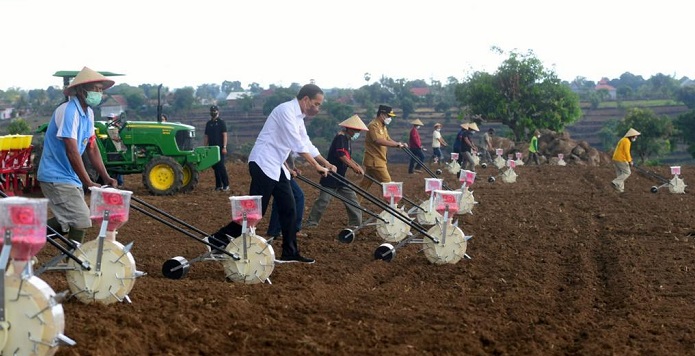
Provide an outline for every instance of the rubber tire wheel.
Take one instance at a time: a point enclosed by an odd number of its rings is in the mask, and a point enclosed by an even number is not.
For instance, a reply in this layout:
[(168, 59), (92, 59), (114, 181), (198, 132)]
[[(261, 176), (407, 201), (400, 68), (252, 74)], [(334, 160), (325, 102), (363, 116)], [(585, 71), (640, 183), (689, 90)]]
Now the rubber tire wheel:
[(180, 164), (170, 157), (164, 156), (157, 156), (148, 162), (143, 173), (143, 184), (151, 194), (158, 196), (173, 195), (180, 191), (183, 184), (183, 169)]
[(180, 190), (181, 193), (189, 193), (193, 191), (198, 184), (199, 180), (199, 173), (196, 168), (195, 164), (188, 162), (183, 167), (183, 177), (182, 186)]

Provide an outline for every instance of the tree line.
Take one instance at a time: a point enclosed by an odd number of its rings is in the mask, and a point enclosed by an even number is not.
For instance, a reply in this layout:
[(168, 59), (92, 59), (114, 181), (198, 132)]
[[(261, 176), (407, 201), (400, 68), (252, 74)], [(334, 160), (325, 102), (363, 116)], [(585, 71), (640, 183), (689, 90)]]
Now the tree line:
[[(517, 141), (526, 140), (533, 130), (543, 128), (559, 131), (581, 118), (580, 102), (588, 102), (595, 108), (601, 101), (612, 100), (605, 90), (595, 90), (597, 83), (580, 76), (570, 82), (561, 80), (531, 51), (524, 53), (514, 51), (506, 53), (497, 47), (492, 49), (507, 57), (493, 73), (478, 71), (471, 73), (463, 82), (452, 76), (446, 82), (398, 79), (383, 77), (373, 81), (369, 73), (364, 74), (365, 85), (357, 89), (333, 88), (326, 90), (325, 114), (312, 121), (307, 129), (310, 135), (330, 140), (339, 121), (349, 116), (359, 107), (368, 118), (374, 115), (379, 104), (386, 103), (400, 110), (405, 120), (418, 108), (425, 107), (432, 108), (447, 120), (454, 118), (461, 121), (500, 122), (509, 129), (507, 135)], [(633, 123), (640, 127), (649, 127), (655, 130), (642, 130), (657, 135), (653, 141), (645, 133), (635, 146), (645, 146), (639, 157), (645, 159), (662, 154), (680, 141), (689, 144), (689, 152), (695, 157), (694, 133), (695, 125), (695, 85), (683, 85), (690, 82), (688, 77), (677, 78), (659, 73), (648, 79), (626, 72), (618, 78), (602, 80), (616, 89), (615, 100), (619, 103), (634, 100), (666, 100), (686, 105), (692, 110), (674, 120), (657, 116), (647, 108), (639, 112), (631, 111), (621, 121), (609, 123), (600, 134), (607, 139), (620, 135), (621, 130)], [(151, 119), (155, 116), (160, 94), (167, 113), (182, 117), (195, 108), (213, 103), (222, 106), (227, 105), (226, 98), (230, 92), (246, 92), (237, 101), (235, 110), (247, 113), (260, 108), (265, 116), (278, 104), (293, 97), (302, 85), (294, 82), (288, 88), (272, 85), (266, 89), (255, 83), (248, 84), (245, 91), (241, 82), (224, 80), (221, 84), (203, 84), (196, 87), (168, 88), (153, 84), (143, 84), (136, 86), (120, 83), (109, 89), (106, 94), (124, 96), (129, 109), (129, 120)], [(15, 87), (0, 91), (0, 103), (13, 107), (22, 117), (49, 116), (57, 105), (65, 99), (59, 86), (45, 89), (23, 90)], [(412, 88), (428, 88), (427, 94), (420, 96), (413, 94)], [(257, 95), (267, 90), (272, 93), (259, 103)], [(22, 129), (22, 125), (15, 125), (12, 130)]]

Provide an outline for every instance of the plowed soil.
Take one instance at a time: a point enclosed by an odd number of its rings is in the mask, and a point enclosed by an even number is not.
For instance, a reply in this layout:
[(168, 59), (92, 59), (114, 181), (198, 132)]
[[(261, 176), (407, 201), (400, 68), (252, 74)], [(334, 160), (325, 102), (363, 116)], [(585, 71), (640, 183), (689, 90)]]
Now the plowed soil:
[[(384, 242), (373, 227), (363, 229), (352, 244), (339, 243), (336, 237), (347, 221), (343, 205), (334, 199), (318, 228), (303, 230), (309, 235), (298, 242), (304, 255), (317, 259), (316, 264), (276, 264), (268, 284), (244, 284), (225, 281), (222, 263), (209, 261), (193, 263), (187, 277), (177, 280), (166, 279), (161, 272), (163, 262), (178, 255), (191, 260), (207, 251), (203, 244), (131, 208), (130, 220), (119, 231), (118, 240), (122, 243), (135, 242), (132, 251), (138, 269), (148, 274), (137, 280), (130, 296), (132, 303), (84, 304), (74, 299), (64, 302), (66, 335), (78, 342), (74, 347), (61, 346), (58, 355), (216, 355), (239, 354), (279, 355), (298, 354), (379, 355), (463, 354), (532, 355), (673, 355), (695, 354), (695, 198), (688, 187), (685, 194), (671, 194), (666, 187), (653, 194), (648, 189), (659, 182), (633, 172), (622, 195), (612, 190), (613, 167), (559, 166), (519, 166), (517, 183), (487, 182), (487, 177), (496, 173), (496, 168), (478, 169), (478, 179), (471, 189), (479, 204), (457, 220), (462, 230), (471, 237), (466, 252), (471, 257), (455, 264), (435, 265), (428, 261), (418, 243), (401, 246), (391, 262), (373, 259), (375, 249)], [(126, 176), (126, 184), (137, 197), (206, 232), (212, 233), (230, 220), (229, 194), (215, 192), (212, 171), (205, 171), (194, 193), (167, 197), (148, 196), (138, 176)], [(403, 181), (407, 198), (418, 203), (428, 199), (424, 191), (424, 174), (408, 175), (405, 164), (389, 167), (394, 181)], [(235, 195), (246, 195), (250, 181), (246, 164), (229, 164)], [(41, 275), (57, 292), (68, 289), (64, 272), (52, 271)], [(319, 192), (301, 182), (307, 198), (306, 215)], [(682, 167), (686, 183), (695, 184), (695, 167)], [(52, 246), (46, 246), (39, 256), (41, 263), (58, 252)], [(651, 167), (652, 171), (670, 178), (669, 167)], [(457, 186), (455, 176), (445, 172), (444, 176), (451, 187)], [(264, 235), (269, 215), (268, 211), (257, 232)], [(307, 178), (318, 181), (316, 173), (304, 172)], [(90, 230), (91, 239), (97, 236), (96, 226)], [(375, 213), (383, 211), (368, 203)], [(379, 196), (375, 185), (370, 190)]]

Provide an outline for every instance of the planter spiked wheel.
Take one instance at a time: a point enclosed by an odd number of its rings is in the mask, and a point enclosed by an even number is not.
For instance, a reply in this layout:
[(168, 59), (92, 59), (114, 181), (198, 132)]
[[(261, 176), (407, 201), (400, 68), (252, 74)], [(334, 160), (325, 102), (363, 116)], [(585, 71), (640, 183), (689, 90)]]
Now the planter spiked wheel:
[(73, 346), (76, 342), (63, 334), (65, 325), (64, 312), (62, 305), (67, 292), (57, 295), (49, 285), (38, 277), (33, 275), (33, 260), (35, 256), (45, 244), (46, 240), (44, 223), (47, 215), (47, 199), (32, 199), (20, 197), (3, 198), (0, 204), (0, 222), (3, 234), (0, 239), (0, 355), (53, 355), (61, 344)]
[(669, 192), (676, 194), (684, 194), (687, 186), (684, 181), (680, 178), (681, 170), (681, 166), (670, 166), (671, 172), (674, 176), (670, 180), (660, 175), (637, 166), (633, 166), (637, 171), (646, 177), (654, 179), (660, 182), (661, 184), (657, 186), (653, 186), (649, 189), (651, 193), (658, 193), (659, 189), (660, 189), (668, 186)]
[(78, 258), (88, 262), (94, 267), (88, 271), (78, 267), (75, 261), (71, 260), (68, 264), (69, 268), (66, 273), (69, 287), (75, 298), (86, 304), (97, 302), (104, 304), (126, 301), (131, 302), (128, 296), (134, 285), (135, 279), (145, 274), (136, 270), (135, 260), (130, 252), (132, 242), (125, 246), (116, 241), (107, 240), (101, 236), (95, 240), (89, 241), (79, 246), (75, 253)]
[[(426, 232), (420, 231), (427, 239), (423, 239), (419, 241), (425, 245), (424, 252), (429, 261), (434, 264), (454, 264), (464, 257), (471, 258), (466, 254), (467, 242), (471, 237), (465, 235), (458, 226), (458, 222), (452, 223), (450, 217), (458, 212), (462, 191), (454, 191), (436, 190), (433, 204), (437, 212), (443, 216), (443, 220), (438, 220), (437, 223)], [(399, 242), (395, 247), (389, 243), (382, 244), (374, 251), (374, 258), (389, 262), (395, 257), (397, 250), (406, 244), (416, 242), (413, 235)]]
[[(207, 234), (166, 213), (167, 217), (196, 231), (207, 236), (199, 238), (176, 226), (159, 218), (156, 219), (184, 233), (207, 246), (207, 252), (189, 261), (180, 255), (166, 261), (162, 267), (162, 274), (168, 279), (180, 279), (186, 276), (192, 263), (200, 261), (216, 261), (221, 262), (224, 268), (226, 280), (233, 282), (239, 282), (247, 284), (253, 284), (266, 282), (270, 284), (269, 276), (273, 272), (275, 263), (275, 252), (267, 240), (255, 234), (255, 227), (261, 218), (261, 196), (233, 196), (229, 198), (232, 206), (232, 222), (241, 227), (241, 233), (238, 237), (228, 236), (229, 241), (216, 241), (213, 245), (210, 240), (215, 238), (214, 235)], [(160, 213), (166, 214), (151, 206), (147, 206)], [(221, 243), (227, 247), (220, 247)]]
[[(91, 193), (90, 216), (93, 221), (101, 224), (100, 232), (96, 239), (77, 246), (74, 253), (77, 258), (69, 261), (66, 273), (69, 287), (73, 297), (86, 304), (97, 302), (103, 304), (108, 304), (125, 301), (132, 302), (128, 296), (134, 285), (136, 279), (146, 274), (136, 270), (135, 260), (130, 252), (133, 242), (124, 245), (116, 241), (117, 229), (127, 222), (129, 216), (130, 202), (132, 192), (110, 188), (102, 188), (90, 187)], [(87, 262), (91, 269), (83, 269), (77, 264), (78, 260)]]

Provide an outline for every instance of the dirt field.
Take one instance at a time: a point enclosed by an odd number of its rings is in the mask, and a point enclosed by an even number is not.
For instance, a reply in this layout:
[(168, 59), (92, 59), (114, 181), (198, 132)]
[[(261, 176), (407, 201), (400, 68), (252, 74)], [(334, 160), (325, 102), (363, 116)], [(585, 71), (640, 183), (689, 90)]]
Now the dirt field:
[[(338, 242), (335, 237), (346, 222), (343, 204), (334, 200), (318, 229), (305, 230), (310, 237), (299, 240), (302, 253), (317, 260), (315, 265), (290, 264), (276, 265), (269, 284), (248, 285), (226, 282), (220, 262), (195, 262), (184, 280), (168, 280), (161, 275), (162, 263), (175, 256), (198, 257), (206, 246), (133, 210), (129, 222), (119, 230), (118, 240), (123, 243), (134, 241), (133, 253), (138, 269), (149, 274), (137, 280), (130, 296), (133, 304), (85, 305), (73, 299), (64, 303), (66, 326), (65, 334), (77, 341), (76, 347), (60, 347), (58, 355), (220, 355), (235, 354), (440, 355), (445, 354), (494, 355), (633, 355), (637, 354), (670, 355), (695, 354), (695, 198), (689, 186), (684, 194), (672, 194), (665, 188), (653, 195), (648, 188), (657, 183), (635, 173), (627, 180), (625, 193), (619, 195), (608, 185), (614, 174), (612, 167), (547, 166), (518, 168), (517, 183), (486, 182), (494, 168), (481, 169), (472, 190), (479, 205), (458, 221), (466, 235), (473, 235), (466, 252), (472, 257), (453, 265), (432, 265), (414, 243), (399, 249), (391, 263), (373, 259), (374, 250), (383, 242), (372, 227), (364, 230), (351, 245)], [(209, 233), (226, 224), (230, 217), (229, 194), (211, 192), (214, 182), (211, 170), (205, 172), (194, 194), (155, 198), (146, 194), (138, 176), (126, 177), (126, 183), (138, 197)], [(391, 166), (392, 179), (404, 182), (406, 196), (419, 203), (426, 199), (423, 175), (408, 175), (406, 165)], [(247, 194), (249, 180), (246, 165), (228, 165), (236, 195)], [(63, 272), (46, 272), (42, 276), (57, 292), (68, 288)], [(301, 183), (307, 197), (307, 214), (318, 191)], [(695, 167), (682, 167), (686, 183), (695, 184)], [(42, 261), (57, 252), (49, 245), (40, 252)], [(669, 167), (655, 167), (651, 170), (670, 177)], [(257, 230), (265, 234), (268, 212)], [(448, 183), (454, 186), (455, 178), (445, 173)]]

